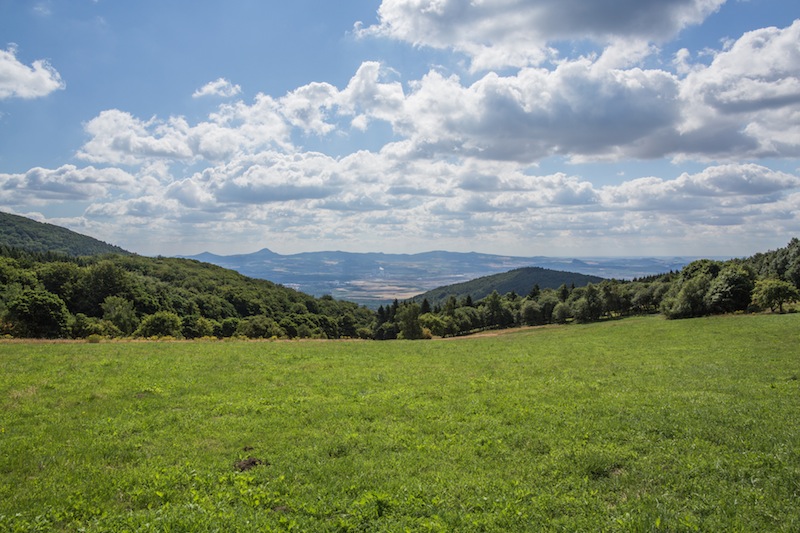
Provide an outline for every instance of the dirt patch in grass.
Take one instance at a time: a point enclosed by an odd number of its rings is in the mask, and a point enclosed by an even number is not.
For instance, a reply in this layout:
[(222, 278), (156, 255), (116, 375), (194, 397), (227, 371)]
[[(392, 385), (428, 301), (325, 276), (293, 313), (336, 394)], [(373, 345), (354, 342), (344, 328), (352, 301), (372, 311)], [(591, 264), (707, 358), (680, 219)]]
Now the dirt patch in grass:
[(263, 460), (251, 456), (243, 460), (236, 462), (234, 466), (241, 472), (247, 471), (261, 465), (268, 465), (269, 463)]

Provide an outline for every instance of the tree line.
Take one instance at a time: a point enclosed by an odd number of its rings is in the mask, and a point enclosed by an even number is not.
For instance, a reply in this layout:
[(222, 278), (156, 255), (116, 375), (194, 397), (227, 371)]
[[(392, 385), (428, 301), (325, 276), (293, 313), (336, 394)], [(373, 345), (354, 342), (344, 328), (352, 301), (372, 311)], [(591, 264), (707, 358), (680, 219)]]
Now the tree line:
[(410, 339), (463, 335), (482, 330), (574, 322), (591, 322), (633, 315), (660, 313), (671, 320), (716, 314), (765, 310), (784, 312), (786, 304), (800, 300), (800, 241), (793, 238), (785, 248), (731, 261), (695, 260), (680, 271), (629, 281), (607, 280), (578, 287), (564, 284), (555, 289), (534, 286), (524, 295), (494, 292), (479, 300), (451, 297), (432, 306), (427, 300), (394, 302), (375, 311), (327, 296), (318, 298), (263, 280), (249, 278), (232, 271), (194, 260), (114, 254), (74, 257), (52, 252), (33, 252), (0, 244), (0, 335), (37, 338), (152, 337), (198, 338), (205, 337)]
[(785, 304), (800, 300), (800, 241), (793, 238), (786, 247), (772, 252), (760, 253), (749, 258), (720, 261), (705, 259), (695, 261), (685, 266), (682, 270), (630, 281), (608, 280), (579, 287), (563, 285), (556, 289), (542, 289), (535, 284), (526, 296), (510, 292), (502, 295), (495, 291), (488, 296), (475, 302), (468, 296), (461, 299), (451, 296), (445, 303), (432, 306), (427, 300), (399, 302), (378, 309), (373, 337), (377, 339), (414, 338), (463, 335), (483, 330), (573, 322), (584, 323), (627, 316), (662, 313), (668, 320), (738, 312), (755, 312), (767, 309), (783, 313)]
[(130, 337), (164, 337), (189, 338), (212, 337), (285, 338), (332, 338), (370, 336), (374, 312), (350, 302), (337, 301), (330, 297), (317, 298), (267, 281), (248, 278), (233, 271), (187, 259), (108, 254), (97, 256), (72, 257), (51, 252), (39, 253), (0, 245), (0, 335), (41, 338)]

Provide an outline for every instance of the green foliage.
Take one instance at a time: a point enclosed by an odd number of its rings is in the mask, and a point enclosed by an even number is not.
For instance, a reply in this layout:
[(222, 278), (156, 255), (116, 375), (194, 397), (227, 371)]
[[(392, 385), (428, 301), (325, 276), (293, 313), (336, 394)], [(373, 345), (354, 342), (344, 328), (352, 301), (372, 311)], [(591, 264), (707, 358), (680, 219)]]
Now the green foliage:
[(753, 302), (761, 308), (769, 308), (773, 312), (777, 309), (783, 314), (783, 305), (788, 302), (792, 302), (800, 300), (800, 291), (793, 285), (789, 282), (775, 279), (764, 279), (756, 282), (753, 294)]
[(521, 308), (521, 319), (523, 324), (529, 326), (540, 325), (545, 323), (541, 305), (537, 302), (535, 298), (531, 298), (524, 303)]
[(711, 283), (705, 296), (705, 302), (708, 309), (711, 313), (727, 313), (746, 310), (750, 303), (754, 285), (755, 273), (747, 267), (736, 265), (731, 265), (724, 267)]
[[(800, 351), (800, 314), (763, 314), (677, 322), (650, 317), (425, 343), (329, 342), (34, 343), (10, 342), (0, 346), (4, 379), (0, 381), (0, 531), (307, 531), (797, 531), (800, 527), (797, 501), (800, 433), (797, 355)], [(261, 461), (245, 472), (235, 465), (251, 457)]]
[[(0, 286), (0, 313), (25, 289), (46, 289), (63, 300), (71, 316), (72, 336), (89, 335), (99, 330), (110, 336), (131, 335), (144, 317), (161, 312), (173, 313), (183, 320), (182, 330), (177, 334), (189, 338), (202, 337), (211, 334), (228, 337), (235, 334), (241, 320), (252, 317), (262, 317), (271, 324), (286, 320), (290, 332), (270, 326), (269, 337), (286, 335), (303, 337), (332, 338), (355, 335), (358, 330), (373, 327), (374, 313), (353, 303), (337, 301), (329, 297), (318, 299), (264, 280), (255, 280), (226, 269), (190, 260), (163, 258), (148, 258), (131, 255), (76, 258), (21, 253), (18, 259), (0, 256), (0, 276), (7, 281)], [(3, 331), (13, 334), (12, 325), (7, 320), (2, 323)], [(250, 330), (261, 336), (256, 319)]]
[(423, 331), (419, 320), (421, 308), (419, 304), (414, 303), (410, 303), (401, 307), (397, 315), (399, 326), (399, 333), (398, 338), (412, 340), (421, 339), (423, 336)]
[[(236, 330), (236, 334), (251, 338), (263, 338), (282, 337), (286, 335), (286, 331), (282, 328), (271, 318), (261, 315), (249, 317), (239, 321)], [(292, 321), (293, 327), (293, 334), (297, 334), (296, 326)]]
[(553, 307), (552, 317), (552, 321), (557, 324), (565, 324), (572, 316), (573, 312), (569, 304), (565, 302), (560, 302)]
[(437, 288), (417, 296), (413, 300), (420, 303), (427, 299), (431, 305), (444, 305), (452, 295), (459, 300), (469, 297), (474, 301), (483, 299), (491, 295), (495, 291), (502, 295), (513, 292), (519, 294), (527, 294), (532, 291), (532, 287), (545, 288), (556, 288), (563, 284), (568, 285), (583, 286), (589, 283), (600, 283), (603, 279), (595, 276), (559, 271), (537, 267), (525, 267), (507, 272), (478, 278), (470, 281)]
[(118, 328), (120, 332), (126, 335), (132, 334), (138, 326), (139, 322), (134, 306), (133, 302), (119, 296), (115, 296), (111, 295), (106, 297), (101, 305), (104, 319), (112, 323)]
[(45, 253), (45, 252), (62, 254), (70, 256), (81, 256), (98, 255), (111, 253), (118, 254), (128, 254), (123, 249), (71, 231), (63, 227), (37, 222), (28, 218), (0, 212), (0, 244), (10, 248), (15, 248), (32, 252)]
[(145, 316), (135, 333), (136, 337), (143, 337), (147, 338), (156, 337), (180, 337), (182, 333), (182, 320), (177, 314), (166, 311), (160, 311), (151, 315)]
[(8, 304), (8, 319), (12, 325), (13, 334), (20, 337), (37, 338), (58, 338), (66, 336), (69, 314), (63, 301), (57, 296), (47, 291), (39, 289), (25, 289)]

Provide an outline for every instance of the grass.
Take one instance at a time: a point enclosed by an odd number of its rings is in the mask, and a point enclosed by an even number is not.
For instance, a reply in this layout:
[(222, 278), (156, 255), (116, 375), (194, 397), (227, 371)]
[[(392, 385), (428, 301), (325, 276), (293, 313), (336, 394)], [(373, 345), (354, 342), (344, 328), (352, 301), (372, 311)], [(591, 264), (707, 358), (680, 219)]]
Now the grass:
[[(497, 336), (439, 341), (345, 342), (0, 343), (0, 531), (532, 531), (797, 531), (800, 527), (800, 314), (776, 316), (736, 316), (680, 321), (646, 318), (599, 324), (526, 330)], [(250, 457), (261, 462), (242, 472), (235, 464)]]

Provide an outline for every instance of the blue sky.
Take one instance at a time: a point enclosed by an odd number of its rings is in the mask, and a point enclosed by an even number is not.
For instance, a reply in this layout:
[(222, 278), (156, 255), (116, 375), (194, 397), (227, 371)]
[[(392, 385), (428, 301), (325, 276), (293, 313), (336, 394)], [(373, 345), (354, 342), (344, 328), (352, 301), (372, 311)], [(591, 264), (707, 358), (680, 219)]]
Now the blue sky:
[(800, 234), (800, 7), (790, 0), (595, 0), (490, 0), (215, 1), (0, 0), (0, 209), (68, 227), (143, 254), (244, 253), (267, 247), (281, 253), (322, 250), (416, 252), (438, 249), (518, 255), (582, 256), (665, 255), (741, 256), (779, 247)]

